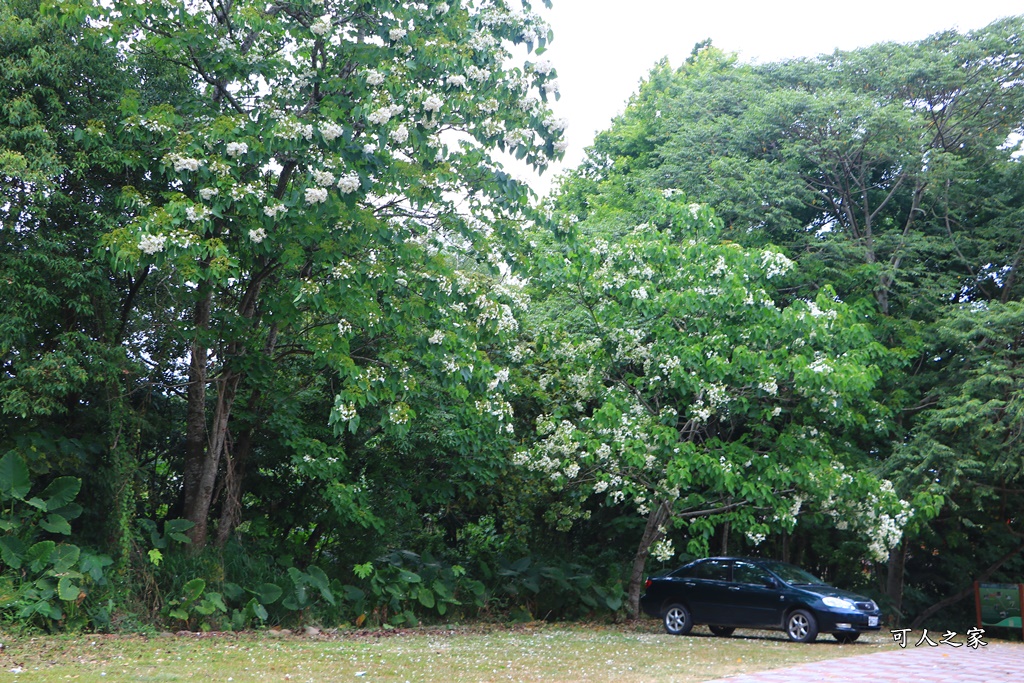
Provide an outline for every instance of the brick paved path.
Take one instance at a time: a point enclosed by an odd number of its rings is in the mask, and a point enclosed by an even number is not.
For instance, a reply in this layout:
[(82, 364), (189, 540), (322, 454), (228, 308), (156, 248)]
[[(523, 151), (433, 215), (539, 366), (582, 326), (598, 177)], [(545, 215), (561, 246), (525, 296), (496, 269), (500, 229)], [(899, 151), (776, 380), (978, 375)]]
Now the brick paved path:
[(902, 650), (853, 656), (810, 663), (783, 669), (732, 676), (705, 683), (816, 683), (820, 681), (833, 681), (847, 683), (1019, 683), (1024, 680), (1024, 645), (997, 643), (991, 643), (975, 650), (964, 647), (954, 649), (949, 647), (908, 647)]

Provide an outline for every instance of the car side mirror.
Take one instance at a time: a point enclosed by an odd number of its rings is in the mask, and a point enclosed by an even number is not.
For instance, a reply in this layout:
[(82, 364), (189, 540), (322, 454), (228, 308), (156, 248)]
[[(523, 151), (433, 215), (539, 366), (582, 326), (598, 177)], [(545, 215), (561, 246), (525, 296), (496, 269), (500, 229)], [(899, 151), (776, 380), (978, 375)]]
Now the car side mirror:
[(766, 586), (770, 588), (779, 588), (780, 584), (779, 584), (778, 580), (773, 577), (766, 577), (762, 580)]

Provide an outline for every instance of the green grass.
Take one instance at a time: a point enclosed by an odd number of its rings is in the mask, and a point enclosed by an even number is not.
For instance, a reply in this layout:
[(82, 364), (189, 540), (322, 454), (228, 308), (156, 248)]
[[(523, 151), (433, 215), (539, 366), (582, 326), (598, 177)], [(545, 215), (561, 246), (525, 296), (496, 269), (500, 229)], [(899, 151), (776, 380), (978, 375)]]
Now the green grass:
[(649, 681), (697, 682), (730, 675), (895, 648), (888, 631), (866, 637), (852, 645), (840, 645), (826, 635), (813, 645), (793, 644), (776, 632), (740, 632), (732, 638), (716, 638), (699, 626), (687, 637), (672, 637), (661, 632), (657, 621), (625, 626), (528, 625), (521, 627), (476, 627), (428, 628), (389, 632), (339, 631), (313, 636), (257, 633), (160, 636), (3, 637), (5, 648), (0, 653), (0, 680), (23, 683), (73, 681), (80, 683), (109, 683), (113, 681), (202, 681), (209, 683), (253, 681), (290, 681), (303, 682), (350, 681), (425, 682), (540, 681), (551, 683), (577, 681), (614, 682)]

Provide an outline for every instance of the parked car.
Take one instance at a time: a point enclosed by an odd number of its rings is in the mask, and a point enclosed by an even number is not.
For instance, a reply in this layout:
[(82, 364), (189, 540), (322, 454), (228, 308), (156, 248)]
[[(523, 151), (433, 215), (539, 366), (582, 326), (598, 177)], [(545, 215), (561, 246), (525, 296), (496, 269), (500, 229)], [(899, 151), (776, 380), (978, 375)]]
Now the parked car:
[(812, 574), (794, 565), (772, 560), (729, 557), (713, 557), (694, 561), (665, 576), (649, 578), (640, 604), (646, 614), (663, 620), (666, 631), (673, 635), (685, 635), (697, 624), (707, 624), (714, 635), (727, 637), (738, 628), (777, 629), (784, 630), (791, 640), (806, 643), (814, 641), (819, 633), (831, 633), (841, 643), (852, 643), (862, 632), (880, 630), (881, 611), (871, 599), (827, 585)]

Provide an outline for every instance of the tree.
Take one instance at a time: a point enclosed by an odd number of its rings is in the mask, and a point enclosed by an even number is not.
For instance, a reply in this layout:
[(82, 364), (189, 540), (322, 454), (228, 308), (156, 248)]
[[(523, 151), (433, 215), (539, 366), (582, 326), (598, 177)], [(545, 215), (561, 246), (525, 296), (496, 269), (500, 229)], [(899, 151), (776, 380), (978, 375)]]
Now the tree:
[(671, 556), (670, 527), (686, 528), (691, 553), (706, 553), (715, 525), (726, 524), (756, 545), (778, 529), (791, 529), (803, 505), (853, 522), (871, 538), (871, 551), (882, 556), (898, 542), (910, 505), (895, 498), (891, 485), (872, 475), (849, 440), (851, 432), (875, 428), (883, 410), (870, 396), (887, 354), (858, 319), (860, 315), (825, 289), (814, 299), (779, 305), (779, 283), (794, 264), (779, 251), (747, 249), (718, 239), (720, 225), (709, 210), (676, 197), (662, 202), (662, 215), (613, 241), (579, 223), (562, 248), (552, 247), (536, 286), (575, 307), (574, 313), (549, 320), (536, 346), (545, 371), (540, 380), (548, 395), (547, 411), (537, 419), (538, 443), (516, 455), (519, 462), (585, 497), (597, 494), (609, 504), (629, 506), (647, 520), (629, 576), (629, 612), (635, 616), (647, 558), (656, 542), (656, 554)]
[[(196, 547), (204, 545), (220, 470), (232, 458), (232, 422), (239, 395), (253, 395), (253, 368), (291, 354), (309, 354), (317, 370), (337, 376), (332, 420), (338, 433), (358, 430), (364, 417), (375, 416), (374, 430), (403, 431), (411, 419), (421, 372), (434, 377), (457, 399), (485, 395), (495, 376), (481, 347), (515, 325), (510, 298), (460, 268), (454, 254), (486, 264), (485, 270), (514, 263), (519, 221), (528, 215), (527, 191), (502, 172), (491, 155), (503, 149), (539, 169), (561, 151), (563, 123), (545, 105), (556, 92), (553, 66), (543, 59), (507, 69), (511, 44), (544, 47), (550, 32), (526, 2), (514, 13), (505, 2), (474, 5), (341, 0), (321, 2), (116, 3), (111, 14), (132, 55), (176, 66), (192, 87), (150, 108), (129, 100), (122, 105), (130, 115), (118, 133), (139, 149), (138, 164), (164, 181), (162, 192), (133, 192), (132, 219), (106, 238), (117, 262), (133, 268), (141, 264), (171, 274), (180, 324), (171, 332), (190, 346), (183, 381), (188, 384), (183, 509)], [(379, 414), (366, 409), (375, 404), (388, 407)]]

